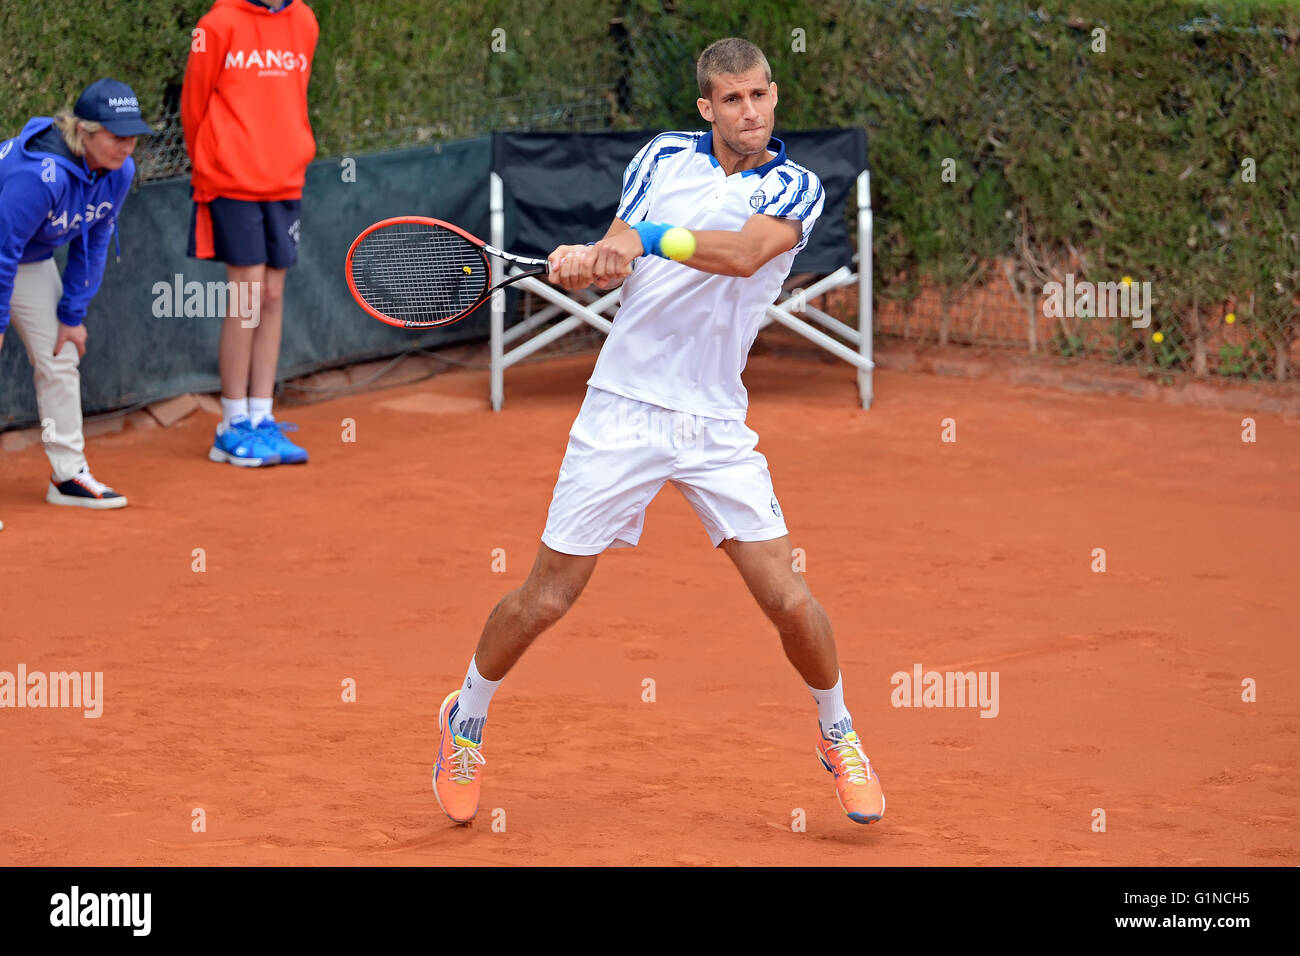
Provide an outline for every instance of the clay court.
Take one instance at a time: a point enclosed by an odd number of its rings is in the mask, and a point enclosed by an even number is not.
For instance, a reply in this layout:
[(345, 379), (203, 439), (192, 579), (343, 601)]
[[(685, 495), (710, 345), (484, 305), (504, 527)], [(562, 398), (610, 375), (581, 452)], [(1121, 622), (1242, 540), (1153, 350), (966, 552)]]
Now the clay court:
[[(287, 410), (314, 456), (307, 467), (243, 471), (206, 461), (214, 420), (194, 414), (175, 427), (91, 439), (90, 462), (132, 500), (123, 512), (87, 513), (43, 504), (47, 464), (40, 447), (0, 456), (0, 670), (104, 672), (103, 716), (87, 720), (78, 708), (0, 711), (0, 863), (27, 865), (417, 864), (1294, 865), (1300, 852), (1300, 726), (1295, 568), (1300, 567), (1300, 421), (1259, 413), (1257, 443), (1242, 443), (1241, 413), (878, 370), (873, 410), (858, 410), (855, 374), (847, 365), (756, 355), (747, 371), (751, 416), (811, 587), (835, 624), (848, 702), (889, 798), (885, 819), (869, 827), (849, 823), (813, 753), (816, 708), (736, 572), (677, 492), (666, 487), (650, 508), (640, 548), (606, 553), (578, 606), (532, 648), (495, 697), (485, 739), (487, 765), (479, 819), (468, 829), (447, 822), (430, 789), (438, 703), (460, 681), (487, 613), (530, 569), (562, 455), (595, 357), (579, 356), (512, 369), (503, 414), (488, 411), (486, 371), (457, 371), (409, 386)], [(999, 672), (1000, 703), (993, 720), (973, 708), (894, 708), (891, 674), (924, 670)], [(956, 419), (957, 442), (940, 442), (942, 419)], [(343, 418), (356, 420), (356, 443), (341, 441)], [(1092, 571), (1094, 548), (1106, 549), (1106, 573)], [(1257, 701), (1243, 701), (1243, 679), (1257, 681)], [(342, 701), (344, 679), (356, 680), (357, 701)], [(506, 572), (493, 572), (493, 549), (505, 549)], [(206, 832), (191, 831), (196, 807), (206, 814)], [(194, 548), (204, 548), (206, 572), (194, 572)], [(655, 681), (655, 702), (642, 701), (644, 679)]]

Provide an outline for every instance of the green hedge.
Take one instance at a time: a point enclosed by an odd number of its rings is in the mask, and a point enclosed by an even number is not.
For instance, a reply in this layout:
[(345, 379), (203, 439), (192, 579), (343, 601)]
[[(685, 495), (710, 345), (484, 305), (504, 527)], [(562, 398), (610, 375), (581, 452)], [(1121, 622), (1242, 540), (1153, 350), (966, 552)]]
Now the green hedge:
[[(411, 129), (428, 126), (440, 131), (447, 117), (490, 120), (496, 97), (544, 93), (562, 103), (607, 80), (617, 70), (607, 32), (615, 2), (560, 5), (542, 15), (523, 13), (518, 3), (499, 0), (311, 0), (321, 28), (308, 98), (321, 156), (392, 143), (394, 129), (409, 138)], [(147, 117), (161, 117), (176, 106), (192, 28), (211, 5), (210, 0), (78, 0), (54, 4), (0, 4), (0, 84), (9, 94), (0, 101), (2, 129), (15, 131), (27, 118), (70, 106), (85, 83), (102, 75), (113, 75), (134, 87)]]
[[(312, 117), (322, 155), (520, 124), (559, 128), (576, 123), (562, 104), (582, 101), (599, 106), (588, 127), (696, 126), (692, 61), (706, 43), (722, 35), (745, 35), (765, 48), (780, 86), (779, 124), (789, 127), (864, 125), (869, 129), (876, 231), (877, 295), (907, 301), (924, 283), (944, 289), (944, 301), (987, 276), (992, 262), (1014, 256), (1026, 290), (1065, 270), (1106, 282), (1124, 275), (1152, 282), (1158, 323), (1171, 329), (1160, 349), (1136, 334), (1116, 350), (1203, 371), (1204, 315), (1232, 305), (1283, 378), (1288, 344), (1300, 329), (1300, 161), (1300, 5), (1267, 0), (1210, 4), (1151, 0), (1036, 5), (920, 3), (909, 0), (612, 0), (554, 5), (458, 0), (315, 1), (322, 32), (311, 84)], [(116, 0), (112, 3), (6, 4), (0, 12), (0, 81), (10, 93), (0, 105), (5, 130), (15, 130), (28, 116), (68, 105), (85, 81), (109, 73), (134, 85), (148, 115), (161, 116), (175, 101), (191, 30), (207, 0)], [(1093, 52), (1095, 29), (1105, 30), (1106, 52)], [(1243, 163), (1253, 163), (1255, 182), (1243, 182)], [(941, 178), (946, 159), (957, 181)]]
[[(869, 131), (876, 233), (876, 295), (909, 301), (923, 285), (938, 285), (942, 295), (941, 342), (947, 333), (947, 304), (961, 289), (994, 277), (996, 260), (1014, 258), (1020, 283), (1030, 293), (1067, 272), (1098, 281), (1151, 281), (1155, 323), (1150, 331), (1115, 329), (1108, 343), (1112, 357), (1166, 369), (1209, 370), (1207, 317), (1233, 307), (1255, 350), (1268, 352), (1274, 378), (1296, 377), (1286, 362), (1289, 345), (1300, 333), (1300, 112), (1300, 6), (1290, 3), (1212, 5), (1135, 0), (1128, 3), (1072, 3), (1064, 13), (1041, 7), (861, 2), (850, 0), (766, 5), (728, 0), (682, 0), (674, 17), (661, 16), (647, 3), (636, 18), (642, 46), (681, 55), (718, 35), (739, 29), (766, 49), (781, 90), (779, 117), (790, 126), (865, 125)], [(694, 109), (650, 82), (639, 87), (635, 112), (659, 114), (668, 123), (690, 122)], [(1084, 338), (1062, 333), (1052, 345), (1066, 355)], [(954, 183), (942, 178), (945, 159), (956, 174)]]

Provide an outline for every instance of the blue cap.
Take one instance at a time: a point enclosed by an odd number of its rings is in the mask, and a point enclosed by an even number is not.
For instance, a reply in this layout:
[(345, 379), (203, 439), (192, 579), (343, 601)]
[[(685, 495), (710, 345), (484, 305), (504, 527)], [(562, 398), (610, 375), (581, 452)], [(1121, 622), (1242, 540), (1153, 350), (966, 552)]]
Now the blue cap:
[(137, 98), (129, 85), (110, 78), (103, 78), (93, 83), (82, 92), (73, 110), (78, 118), (101, 123), (107, 129), (119, 136), (155, 135), (155, 130), (143, 121)]

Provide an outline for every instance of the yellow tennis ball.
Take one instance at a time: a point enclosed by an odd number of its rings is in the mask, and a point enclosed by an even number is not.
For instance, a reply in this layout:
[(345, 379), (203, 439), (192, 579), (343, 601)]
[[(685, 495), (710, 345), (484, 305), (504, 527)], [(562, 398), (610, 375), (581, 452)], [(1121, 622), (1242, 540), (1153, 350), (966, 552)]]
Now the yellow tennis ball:
[(1231, 324), (1235, 323), (1235, 313), (1228, 313), (1225, 317), (1225, 321), (1227, 324)]
[(680, 261), (688, 259), (695, 254), (696, 246), (696, 241), (692, 232), (682, 227), (673, 227), (665, 232), (660, 240), (660, 248), (665, 255), (673, 260)]
[(1132, 285), (1132, 280), (1130, 276), (1125, 276), (1121, 279), (1121, 283), (1126, 286)]
[(1162, 332), (1156, 331), (1152, 336), (1152, 341), (1156, 343), (1160, 343), (1164, 340), (1164, 336)]

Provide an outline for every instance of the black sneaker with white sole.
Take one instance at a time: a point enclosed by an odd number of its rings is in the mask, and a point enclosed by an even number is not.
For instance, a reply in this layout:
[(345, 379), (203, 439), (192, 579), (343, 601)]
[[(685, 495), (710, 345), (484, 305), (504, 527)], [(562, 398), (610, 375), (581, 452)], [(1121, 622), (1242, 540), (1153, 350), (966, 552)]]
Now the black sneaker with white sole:
[(96, 480), (86, 468), (65, 482), (57, 483), (51, 478), (46, 498), (47, 502), (52, 504), (76, 506), (100, 510), (120, 508), (127, 506), (127, 498), (116, 492), (110, 487)]

